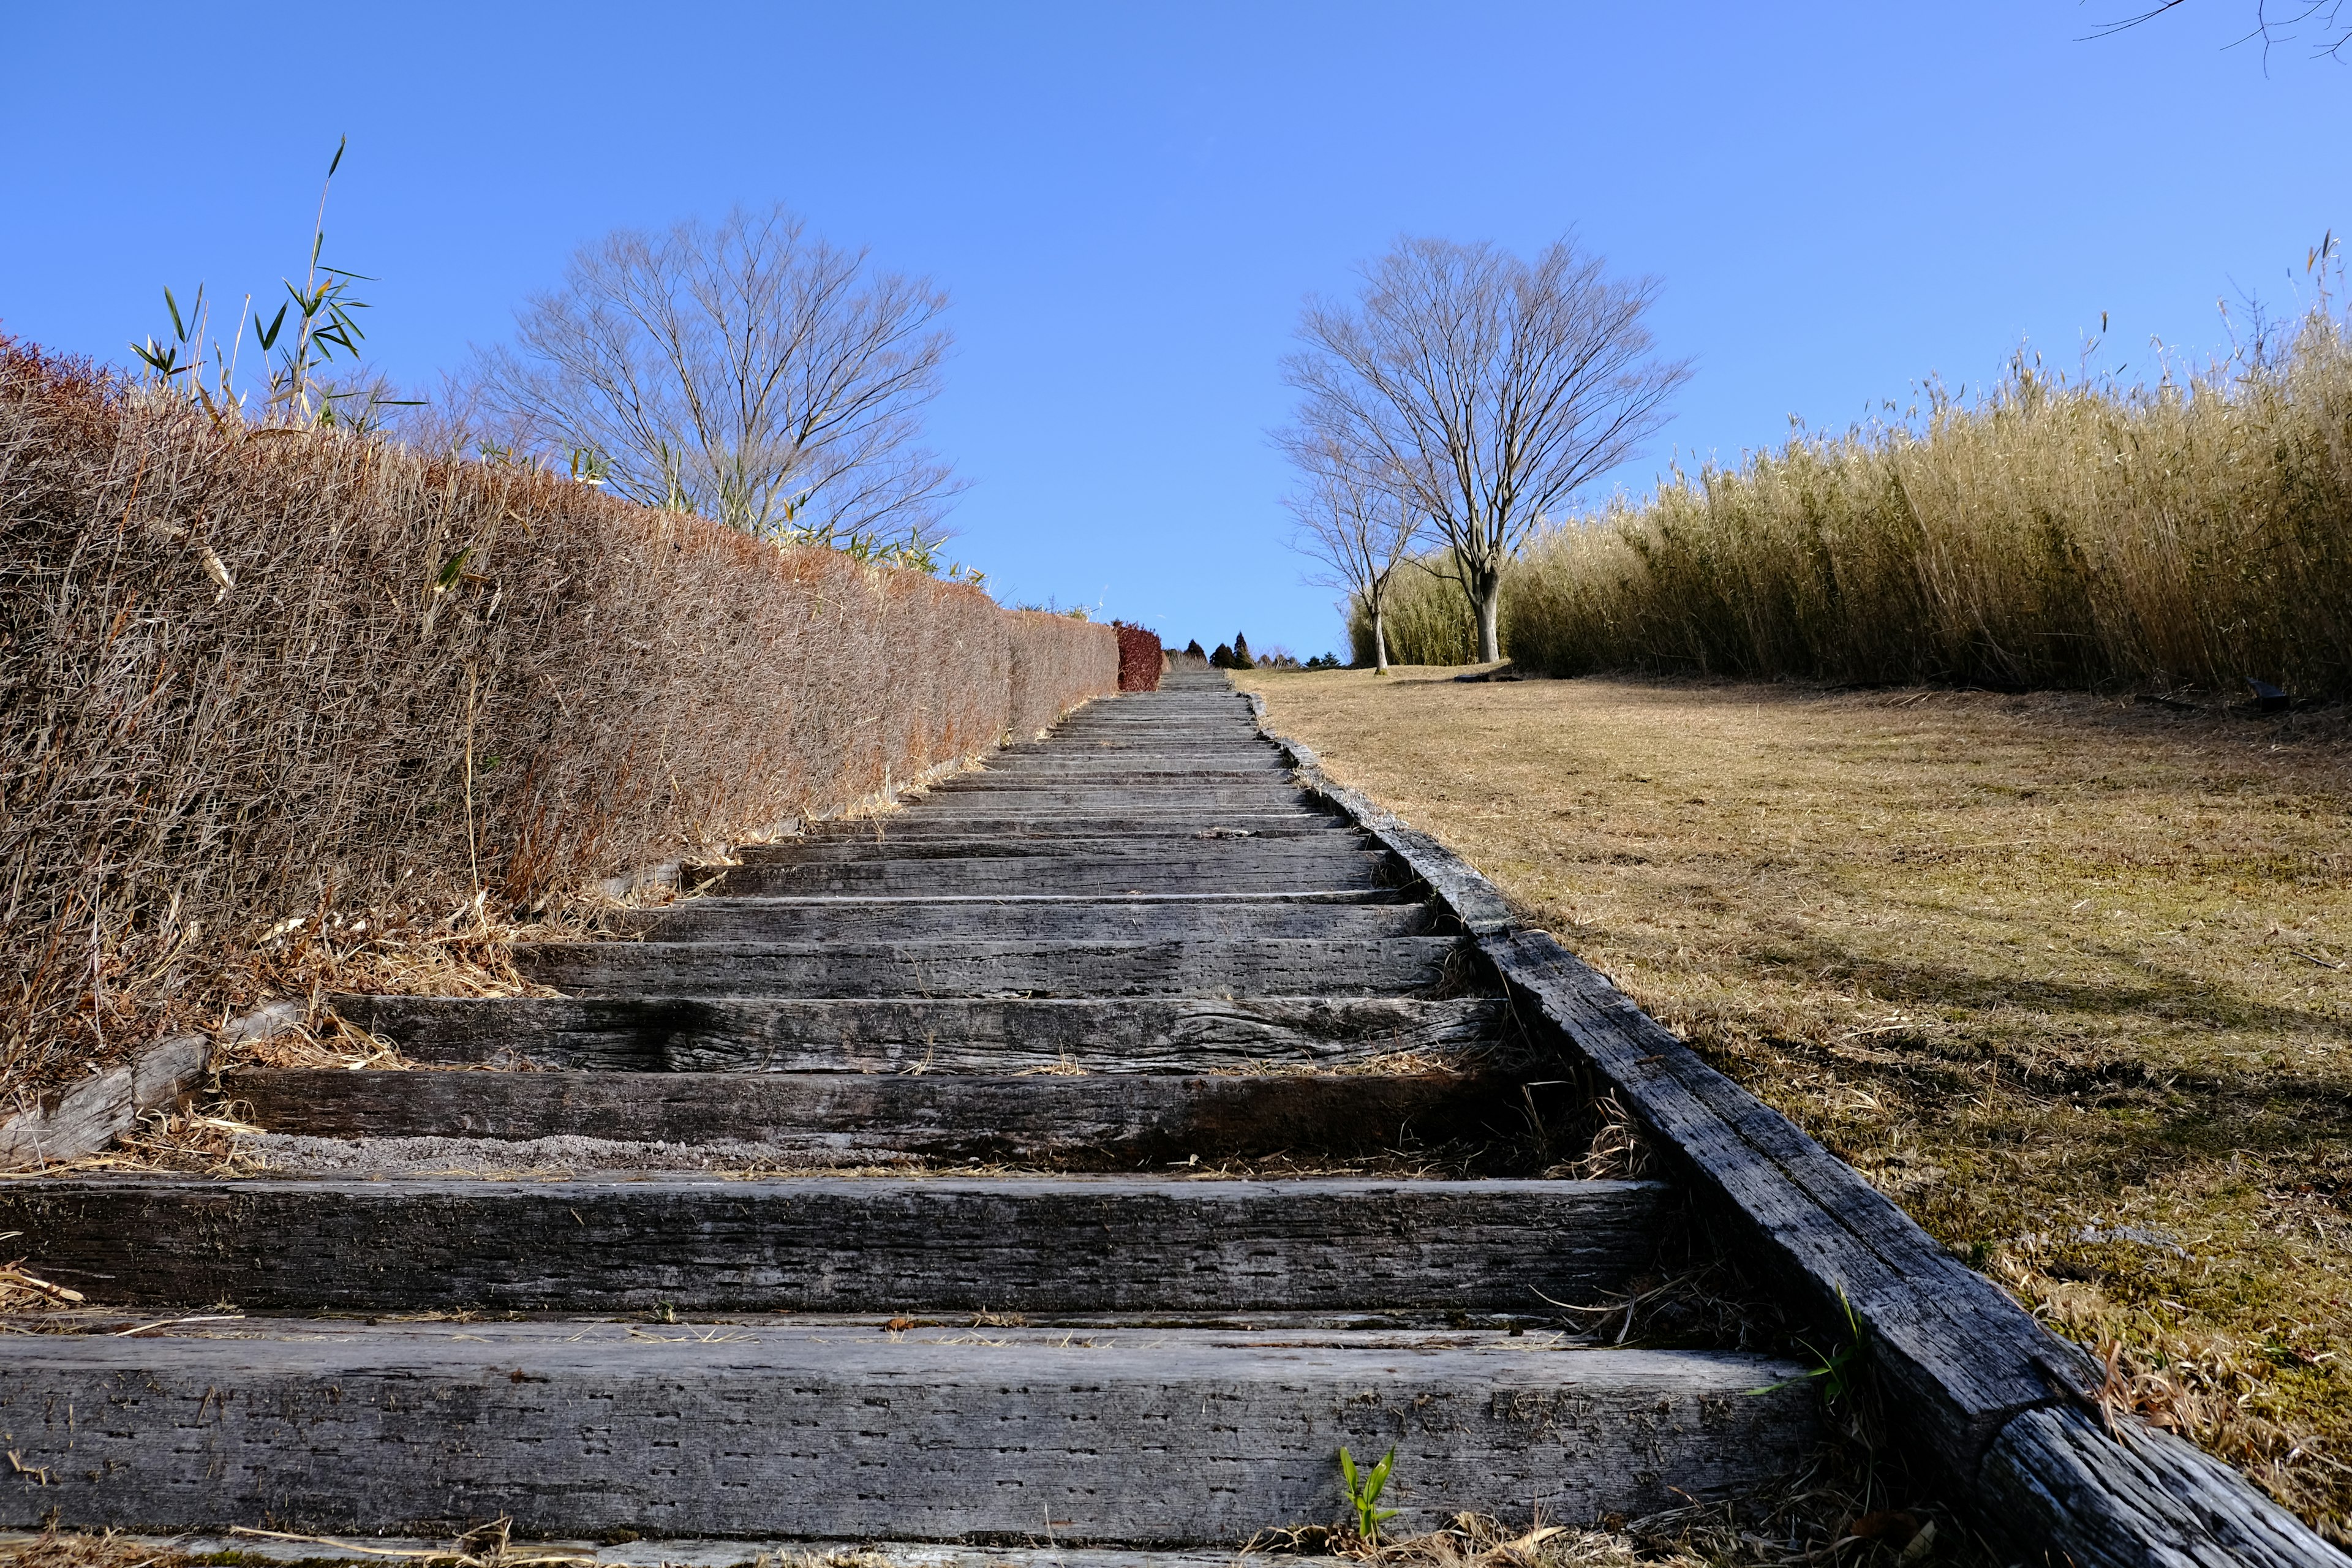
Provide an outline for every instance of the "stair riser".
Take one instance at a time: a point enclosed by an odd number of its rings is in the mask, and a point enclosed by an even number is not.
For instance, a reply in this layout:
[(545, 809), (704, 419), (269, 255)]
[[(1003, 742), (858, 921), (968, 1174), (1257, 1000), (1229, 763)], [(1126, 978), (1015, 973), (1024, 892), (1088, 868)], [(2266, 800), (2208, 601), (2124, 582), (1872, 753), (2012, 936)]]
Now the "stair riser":
[(226, 1075), (222, 1084), (244, 1120), (276, 1132), (335, 1137), (432, 1137), (529, 1140), (565, 1136), (687, 1145), (739, 1140), (836, 1160), (848, 1155), (1042, 1163), (1070, 1170), (1156, 1169), (1193, 1156), (1211, 1162), (1279, 1152), (1341, 1157), (1461, 1141), (1490, 1142), (1527, 1131), (1516, 1083), (1438, 1077), (955, 1077), (938, 1075), (761, 1075), (355, 1072), (337, 1069), (248, 1069)]
[(1541, 1355), (1271, 1350), (1248, 1356), (1025, 1346), (845, 1345), (823, 1357), (746, 1343), (545, 1347), (426, 1342), (403, 1352), (323, 1343), (269, 1364), (241, 1345), (133, 1340), (70, 1344), (46, 1336), (0, 1371), (0, 1407), (23, 1465), (49, 1469), (50, 1485), (0, 1489), (0, 1521), (163, 1531), (254, 1523), (300, 1532), (436, 1534), (509, 1515), (519, 1536), (688, 1535), (1235, 1543), (1262, 1529), (1342, 1516), (1336, 1450), (1398, 1455), (1385, 1504), (1402, 1509), (1392, 1533), (1437, 1528), (1459, 1510), (1562, 1522), (1673, 1507), (1793, 1469), (1821, 1432), (1810, 1387), (1746, 1395), (1796, 1371), (1756, 1357), (1665, 1358), (1602, 1351)]
[(1068, 835), (1019, 839), (976, 834), (927, 837), (887, 834), (845, 834), (742, 847), (736, 854), (742, 864), (761, 866), (859, 864), (879, 860), (1052, 859), (1083, 858), (1147, 864), (1188, 860), (1205, 851), (1221, 858), (1235, 858), (1237, 850), (1289, 861), (1313, 861), (1377, 852), (1377, 845), (1357, 833), (1332, 825), (1265, 838), (1211, 825), (1182, 834), (1139, 836), (1122, 834)]
[(849, 895), (910, 897), (1038, 893), (1094, 897), (1131, 893), (1304, 892), (1381, 887), (1396, 879), (1388, 858), (1381, 853), (1312, 851), (1290, 857), (1273, 852), (1241, 858), (1205, 847), (1200, 851), (1162, 859), (1144, 857), (1011, 857), (949, 861), (887, 860), (842, 865), (738, 866), (722, 874), (712, 891), (730, 897)]
[(1275, 939), (1136, 943), (926, 942), (875, 950), (832, 944), (796, 951), (693, 942), (631, 943), (597, 942), (516, 948), (514, 961), (524, 974), (572, 995), (947, 996), (1014, 994), (1085, 996), (1234, 994), (1283, 995), (1370, 995), (1410, 993), (1440, 985), (1463, 949), (1456, 938), (1418, 937), (1353, 942)]
[(113, 1306), (235, 1302), (247, 1309), (626, 1310), (671, 1303), (680, 1310), (1215, 1311), (1403, 1308), (1536, 1312), (1551, 1301), (1594, 1302), (1649, 1259), (1660, 1218), (1660, 1189), (1646, 1184), (1494, 1182), (1147, 1183), (1037, 1178), (992, 1182), (832, 1180), (514, 1184), (476, 1181), (178, 1183), (165, 1180), (30, 1183), (0, 1188), (0, 1231), (14, 1231), (44, 1276)]
[(649, 939), (671, 942), (995, 939), (1216, 942), (1251, 937), (1367, 939), (1427, 934), (1432, 916), (1421, 904), (1268, 904), (1080, 902), (1039, 904), (894, 902), (830, 904), (742, 902), (703, 900), (648, 918), (641, 928)]
[(906, 841), (913, 839), (972, 837), (1003, 840), (1123, 837), (1131, 842), (1139, 839), (1189, 839), (1213, 829), (1245, 830), (1255, 838), (1312, 837), (1348, 826), (1327, 815), (1299, 811), (1264, 812), (1082, 815), (1069, 814), (998, 815), (984, 808), (975, 813), (952, 812), (943, 808), (889, 815), (868, 821), (824, 825), (804, 842), (878, 839)]
[(1444, 1056), (1486, 1049), (1507, 1025), (1507, 1008), (1499, 1001), (1133, 999), (1129, 1000), (452, 999), (335, 997), (340, 1015), (387, 1037), (415, 1060), (438, 1065), (496, 1063), (520, 1056), (546, 1068), (649, 1071), (780, 1072), (1015, 1072), (1033, 1068), (1069, 1066), (1102, 1072), (1181, 1073), (1306, 1064), (1334, 1068), (1406, 1051)]

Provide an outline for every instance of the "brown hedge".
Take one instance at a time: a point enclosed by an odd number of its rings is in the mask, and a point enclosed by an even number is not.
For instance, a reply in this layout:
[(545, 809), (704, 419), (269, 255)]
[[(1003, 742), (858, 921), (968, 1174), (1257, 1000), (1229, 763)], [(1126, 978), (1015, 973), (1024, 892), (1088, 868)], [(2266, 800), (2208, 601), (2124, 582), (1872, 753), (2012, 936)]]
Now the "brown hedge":
[(1162, 645), (1157, 634), (1144, 627), (1114, 621), (1118, 641), (1118, 688), (1121, 692), (1158, 690), (1164, 663)]
[(448, 912), (483, 890), (511, 911), (559, 904), (602, 879), (698, 846), (730, 842), (791, 816), (835, 807), (1047, 723), (1077, 702), (1117, 689), (1117, 644), (1110, 627), (1001, 609), (978, 590), (809, 548), (781, 549), (696, 518), (636, 509), (535, 470), (438, 459), (341, 434), (253, 430), (0, 339), (0, 1092), (58, 1078), (230, 1000), (236, 960), (278, 918), (320, 908)]

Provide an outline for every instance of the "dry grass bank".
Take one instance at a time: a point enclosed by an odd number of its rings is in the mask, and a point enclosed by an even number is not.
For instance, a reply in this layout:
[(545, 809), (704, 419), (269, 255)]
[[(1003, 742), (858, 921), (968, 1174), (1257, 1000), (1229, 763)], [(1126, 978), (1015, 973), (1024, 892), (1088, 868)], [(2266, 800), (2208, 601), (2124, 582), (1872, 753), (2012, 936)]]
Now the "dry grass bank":
[[(2324, 294), (2303, 321), (2203, 371), (2141, 385), (2063, 378), (2021, 356), (2003, 379), (1967, 401), (1928, 385), (1910, 415), (1675, 475), (1643, 500), (1622, 502), (1530, 540), (1505, 574), (1501, 632), (1505, 654), (1528, 669), (1564, 676), (1611, 670), (1884, 683), (1948, 682), (2004, 687), (2200, 689), (2241, 695), (2249, 676), (2312, 696), (2352, 693), (2352, 328)], [(1474, 657), (1466, 601), (1453, 583), (1411, 572), (1388, 611), (1392, 655), (1404, 663), (1463, 663)], [(1351, 632), (1359, 659), (1369, 663), (1369, 628), (1360, 613)]]
[(253, 427), (0, 341), (0, 1116), (16, 1094), (255, 999), (292, 933), (412, 931), (403, 952), (450, 959), (446, 939), (559, 907), (620, 872), (868, 795), (1045, 724), (1079, 701), (1117, 689), (1113, 629), (1000, 608), (978, 589), (807, 547), (779, 547), (697, 517), (631, 507), (536, 469), (448, 460), (335, 431)]
[(1542, 924), (2067, 1333), (2119, 1352), (2147, 1414), (2229, 1458), (2342, 1542), (2352, 1541), (2352, 723), (2338, 713), (2263, 721), (2186, 715), (2072, 694), (2018, 696), (1925, 689), (1842, 694), (1783, 686), (1615, 679), (1459, 685), (1439, 670), (1240, 675), (1267, 698), (1275, 723), (1319, 749), (1332, 773), (1446, 839)]

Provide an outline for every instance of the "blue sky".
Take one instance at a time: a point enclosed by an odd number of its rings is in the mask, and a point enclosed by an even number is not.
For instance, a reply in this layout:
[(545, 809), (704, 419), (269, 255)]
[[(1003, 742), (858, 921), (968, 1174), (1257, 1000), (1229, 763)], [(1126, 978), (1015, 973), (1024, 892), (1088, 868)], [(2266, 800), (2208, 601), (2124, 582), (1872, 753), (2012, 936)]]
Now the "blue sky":
[(1657, 449), (1614, 478), (1641, 489), (1675, 452), (1727, 457), (1783, 437), (1790, 416), (1838, 427), (1928, 374), (1975, 383), (2026, 340), (2065, 365), (2107, 311), (2101, 367), (2148, 365), (2150, 336), (2198, 352), (2223, 342), (2215, 300), (2252, 291), (2282, 305), (2323, 230), (2352, 228), (2352, 68), (2231, 42), (2252, 23), (2254, 0), (2199, 0), (2120, 37), (2081, 40), (2137, 0), (1953, 5), (1181, 4), (758, 5), (44, 6), (0, 4), (0, 331), (106, 358), (161, 323), (160, 288), (266, 289), (300, 266), (320, 168), (341, 133), (352, 142), (330, 213), (331, 253), (371, 274), (373, 356), (397, 377), (421, 380), (506, 330), (513, 306), (601, 232), (782, 198), (823, 233), (948, 287), (960, 347), (931, 422), (934, 442), (970, 481), (952, 552), (988, 570), (1003, 598), (1082, 603), (1210, 644), (1235, 631), (1306, 654), (1341, 645), (1329, 591), (1304, 585), (1277, 502), (1287, 476), (1263, 437), (1288, 408), (1276, 370), (1303, 296), (1348, 289), (1353, 266), (1403, 231), (1533, 247), (1570, 227), (1620, 269), (1660, 276), (1659, 339), (1698, 366)]

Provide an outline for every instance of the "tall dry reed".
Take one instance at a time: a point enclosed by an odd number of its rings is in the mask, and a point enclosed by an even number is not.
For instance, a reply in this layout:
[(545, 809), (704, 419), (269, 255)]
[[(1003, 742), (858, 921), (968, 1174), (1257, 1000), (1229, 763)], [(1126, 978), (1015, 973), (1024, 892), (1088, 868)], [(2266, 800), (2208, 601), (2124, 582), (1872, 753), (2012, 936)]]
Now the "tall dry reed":
[[(2060, 687), (2138, 686), (2237, 692), (2249, 676), (2315, 696), (2352, 692), (2352, 339), (2323, 302), (2281, 344), (2255, 346), (2200, 373), (2139, 386), (2063, 380), (2021, 359), (1990, 394), (1966, 405), (1931, 391), (1923, 419), (1798, 440), (1738, 466), (1676, 474), (1651, 496), (1538, 536), (1507, 570), (1501, 614), (1505, 653), (1528, 669), (1562, 675), (1612, 669), (1841, 680)], [(1387, 614), (1393, 658), (1408, 663), (1469, 663), (1475, 629), (1460, 587), (1426, 570), (1400, 574)], [(1370, 663), (1368, 618), (1355, 606), (1350, 626), (1357, 663)]]
[(1650, 498), (1538, 538), (1517, 563), (1503, 608), (1506, 644), (1516, 662), (1558, 675), (1614, 668), (1844, 680), (2068, 687), (2136, 685), (2236, 691), (2249, 676), (2315, 695), (2352, 691), (2352, 340), (2323, 303), (2276, 352), (2256, 348), (2192, 376), (2135, 387), (2061, 380), (2021, 360), (1989, 395), (1967, 405), (1935, 396), (1924, 421), (1800, 440), (1737, 467), (1676, 476)]
[(240, 1000), (240, 957), (273, 922), (316, 909), (445, 916), (483, 897), (511, 911), (552, 906), (622, 870), (863, 797), (1116, 689), (1118, 648), (1110, 627), (1002, 611), (979, 590), (813, 548), (779, 548), (695, 517), (638, 509), (536, 470), (443, 460), (342, 432), (256, 428), (0, 341), (0, 1103)]

